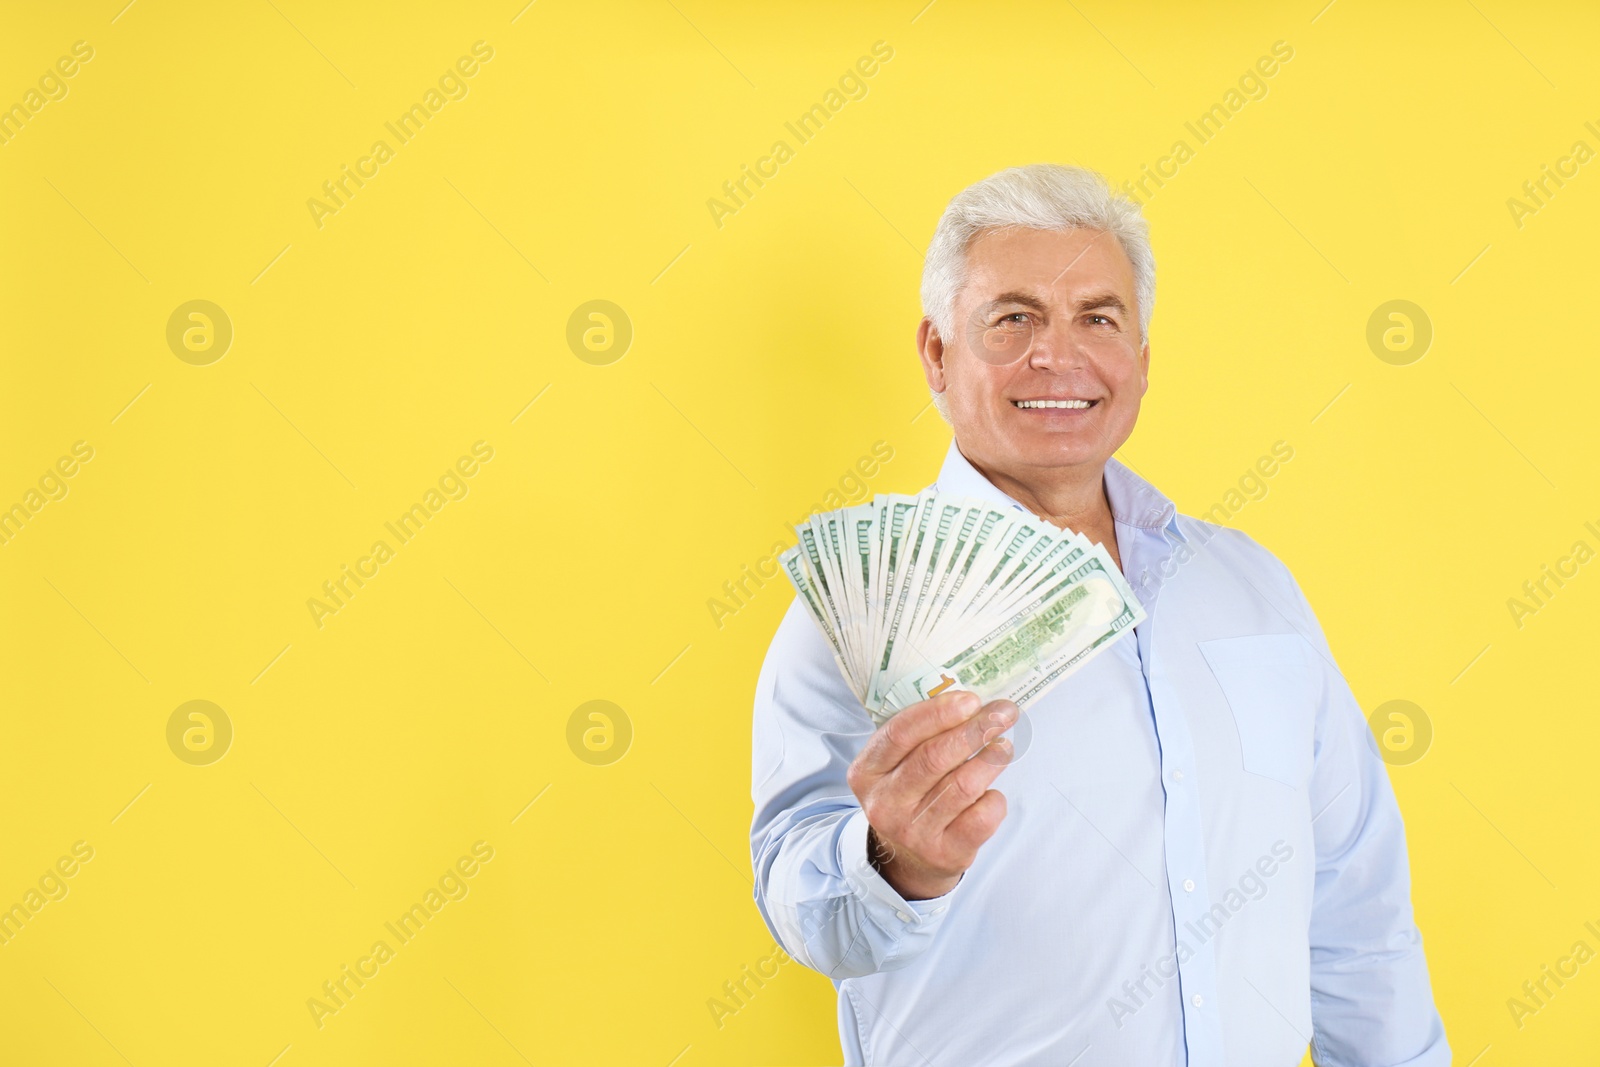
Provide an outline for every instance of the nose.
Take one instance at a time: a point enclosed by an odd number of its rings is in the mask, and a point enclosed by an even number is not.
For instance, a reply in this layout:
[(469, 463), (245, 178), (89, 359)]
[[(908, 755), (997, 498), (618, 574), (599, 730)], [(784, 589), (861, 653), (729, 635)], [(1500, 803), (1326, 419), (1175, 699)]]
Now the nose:
[(1071, 331), (1053, 321), (1035, 329), (1027, 359), (1031, 368), (1045, 370), (1069, 370), (1083, 367), (1088, 359), (1083, 348), (1072, 335)]

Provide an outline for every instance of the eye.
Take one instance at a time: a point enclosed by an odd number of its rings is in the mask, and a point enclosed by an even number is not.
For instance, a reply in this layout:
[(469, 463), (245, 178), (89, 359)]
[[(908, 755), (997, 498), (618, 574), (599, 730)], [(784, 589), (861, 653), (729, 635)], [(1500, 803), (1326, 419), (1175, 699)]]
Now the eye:
[(1010, 334), (1019, 334), (1026, 330), (1031, 329), (1031, 315), (1026, 312), (1013, 312), (1003, 314), (990, 325), (987, 329), (1000, 331)]
[[(1087, 318), (1094, 324), (1103, 324), (1115, 326), (1115, 322), (1106, 316), (1098, 314), (1090, 314)], [(1093, 321), (1098, 319), (1098, 323)]]

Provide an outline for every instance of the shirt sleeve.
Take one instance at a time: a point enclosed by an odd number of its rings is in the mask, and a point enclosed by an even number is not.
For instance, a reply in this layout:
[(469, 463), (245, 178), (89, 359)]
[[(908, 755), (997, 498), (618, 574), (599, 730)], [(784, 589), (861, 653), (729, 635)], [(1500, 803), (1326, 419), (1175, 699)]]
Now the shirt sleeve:
[(1315, 650), (1323, 687), (1316, 724), (1314, 766), (1310, 789), (1316, 866), (1310, 934), (1312, 1057), (1318, 1067), (1449, 1067), (1451, 1054), (1433, 998), (1421, 936), (1414, 922), (1404, 825), (1387, 773), (1358, 702), (1334, 661), (1323, 631), (1298, 584), (1285, 568), (1302, 631)]
[(867, 820), (845, 778), (848, 766), (873, 732), (873, 724), (844, 681), (827, 643), (797, 600), (790, 606), (770, 646), (757, 685), (753, 723), (751, 854), (755, 902), (769, 930), (791, 957), (837, 981), (901, 967), (925, 950), (935, 935), (960, 884), (939, 898), (907, 901), (875, 869), (866, 856)]

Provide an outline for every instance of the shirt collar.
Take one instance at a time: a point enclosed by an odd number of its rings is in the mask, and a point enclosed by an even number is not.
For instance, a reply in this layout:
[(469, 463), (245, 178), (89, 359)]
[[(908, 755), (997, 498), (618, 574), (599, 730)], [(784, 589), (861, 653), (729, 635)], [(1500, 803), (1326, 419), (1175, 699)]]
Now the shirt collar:
[[(1104, 468), (1104, 484), (1114, 522), (1156, 534), (1166, 529), (1178, 540), (1186, 543), (1188, 539), (1177, 522), (1177, 513), (1174, 503), (1147, 481), (1114, 457), (1109, 457)], [(961, 452), (953, 437), (935, 485), (939, 491), (971, 496), (1027, 510), (1023, 505), (1002, 491), (981, 474)]]

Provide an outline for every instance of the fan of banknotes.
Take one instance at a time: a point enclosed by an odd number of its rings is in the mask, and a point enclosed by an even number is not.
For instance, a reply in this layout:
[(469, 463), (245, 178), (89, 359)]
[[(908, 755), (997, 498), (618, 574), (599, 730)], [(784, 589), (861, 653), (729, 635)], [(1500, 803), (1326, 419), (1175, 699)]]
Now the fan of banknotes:
[(914, 496), (879, 494), (871, 502), (813, 515), (796, 529), (798, 543), (778, 557), (782, 567), (833, 650), (844, 678), (877, 725), (909, 705), (954, 688), (974, 691), (985, 701), (1007, 698), (1023, 709), (1144, 619), (1146, 614), (1106, 549), (1079, 534), (1048, 524), (1017, 508), (931, 490)]

